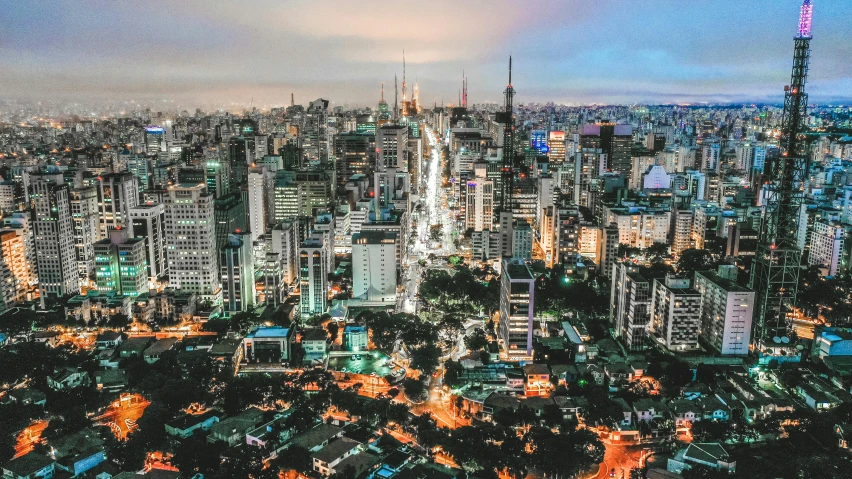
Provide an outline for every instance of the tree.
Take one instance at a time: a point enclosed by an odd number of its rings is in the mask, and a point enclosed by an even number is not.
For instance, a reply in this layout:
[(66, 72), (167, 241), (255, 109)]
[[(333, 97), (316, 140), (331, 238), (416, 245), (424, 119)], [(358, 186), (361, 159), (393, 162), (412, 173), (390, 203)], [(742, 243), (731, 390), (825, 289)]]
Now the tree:
[(676, 267), (679, 274), (692, 275), (694, 272), (712, 269), (716, 264), (713, 256), (710, 251), (702, 249), (687, 249), (682, 251)]
[(416, 379), (410, 378), (406, 378), (403, 383), (403, 387), (405, 391), (405, 395), (412, 401), (419, 401), (425, 399), (425, 393), (427, 392), (425, 384), (421, 381)]
[(444, 373), (443, 382), (452, 388), (460, 384), (460, 376), (463, 369), (460, 363), (455, 361), (446, 361), (444, 364)]
[(430, 239), (436, 242), (440, 242), (444, 233), (442, 224), (437, 224), (435, 225), (431, 225), (429, 229)]
[(337, 340), (339, 333), (339, 324), (335, 321), (331, 321), (326, 325), (326, 329), (329, 335), (331, 342), (335, 342)]
[(476, 328), (469, 334), (464, 339), (466, 347), (470, 350), (473, 351), (483, 350), (487, 348), (489, 343), (487, 336), (484, 330), (480, 328)]

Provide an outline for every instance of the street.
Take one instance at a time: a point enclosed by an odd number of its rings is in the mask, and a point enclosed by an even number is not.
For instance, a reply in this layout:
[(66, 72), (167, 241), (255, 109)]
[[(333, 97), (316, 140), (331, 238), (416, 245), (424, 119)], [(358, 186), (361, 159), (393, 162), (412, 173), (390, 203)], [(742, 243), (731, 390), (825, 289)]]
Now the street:
[(600, 468), (597, 474), (586, 479), (600, 479), (609, 478), (612, 470), (615, 469), (615, 477), (619, 479), (629, 479), (629, 473), (631, 468), (638, 467), (640, 458), (642, 453), (642, 446), (625, 446), (605, 444), (606, 450), (604, 458), (604, 462), (600, 463)]

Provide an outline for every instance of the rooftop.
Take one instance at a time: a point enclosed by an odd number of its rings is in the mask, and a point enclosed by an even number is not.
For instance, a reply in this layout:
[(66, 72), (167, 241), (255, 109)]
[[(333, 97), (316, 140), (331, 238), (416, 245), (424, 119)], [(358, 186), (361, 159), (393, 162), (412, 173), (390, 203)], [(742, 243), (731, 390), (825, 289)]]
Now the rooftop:
[(332, 442), (313, 454), (313, 457), (321, 461), (328, 463), (334, 461), (353, 449), (361, 445), (359, 442), (346, 437), (342, 437)]
[(273, 326), (271, 327), (261, 327), (249, 333), (247, 337), (252, 338), (285, 338), (289, 337), (290, 329), (278, 326)]

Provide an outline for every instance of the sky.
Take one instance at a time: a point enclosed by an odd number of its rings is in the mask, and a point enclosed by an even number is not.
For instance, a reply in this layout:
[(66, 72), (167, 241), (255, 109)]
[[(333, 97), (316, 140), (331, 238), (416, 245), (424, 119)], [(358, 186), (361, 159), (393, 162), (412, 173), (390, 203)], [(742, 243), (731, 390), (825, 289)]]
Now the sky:
[[(780, 102), (791, 71), (793, 43), (801, 0), (526, 0), (332, 1), (314, 0), (192, 1), (0, 0), (0, 99), (52, 100), (77, 102), (122, 101), (270, 106), (289, 104), (291, 92), (301, 105), (321, 96), (336, 105), (376, 105), (384, 81), (386, 100), (393, 102), (395, 74), (399, 77), (401, 95), (403, 49), (409, 92), (417, 80), (423, 105), (457, 102), (463, 71), (469, 79), (469, 103), (500, 102), (508, 79), (508, 56), (513, 56), (513, 81), (517, 102), (553, 102), (573, 105), (595, 103)], [(809, 89), (812, 102), (852, 102), (852, 0), (815, 0)]]

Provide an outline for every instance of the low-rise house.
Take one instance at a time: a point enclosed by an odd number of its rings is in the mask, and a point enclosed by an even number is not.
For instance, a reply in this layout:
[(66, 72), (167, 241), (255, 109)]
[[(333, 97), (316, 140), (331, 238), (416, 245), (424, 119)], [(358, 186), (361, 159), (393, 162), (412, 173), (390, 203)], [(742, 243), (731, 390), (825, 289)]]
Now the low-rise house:
[(701, 419), (705, 420), (722, 421), (728, 421), (731, 416), (731, 408), (717, 397), (715, 396), (706, 396), (695, 401), (701, 409)]
[(302, 331), (301, 340), (302, 347), (305, 352), (304, 361), (321, 361), (327, 356), (328, 352), (328, 342), (327, 344), (328, 334), (324, 329), (317, 328), (313, 328)]
[(501, 410), (506, 409), (517, 411), (520, 405), (520, 400), (516, 397), (496, 392), (492, 392), (484, 401), (482, 411), (482, 416), (484, 420), (488, 421), (492, 420), (494, 415)]
[(173, 349), (178, 340), (177, 338), (165, 338), (155, 342), (143, 351), (143, 359), (150, 364), (152, 364), (159, 360), (161, 355), (167, 351)]
[(52, 389), (57, 390), (73, 389), (74, 388), (88, 385), (91, 382), (87, 372), (78, 368), (65, 367), (46, 378), (48, 386)]
[(240, 339), (230, 338), (226, 338), (217, 343), (212, 345), (207, 354), (219, 365), (220, 369), (235, 370), (240, 363), (242, 359), (243, 350)]
[(245, 436), (248, 432), (256, 427), (263, 422), (263, 412), (256, 408), (251, 408), (235, 416), (226, 418), (212, 425), (207, 440), (209, 443), (222, 442), (226, 443), (230, 446), (234, 446), (245, 441)]
[(701, 408), (697, 403), (697, 402), (684, 399), (676, 399), (669, 402), (668, 407), (675, 421), (676, 426), (678, 427), (691, 425), (693, 422), (702, 420), (703, 415)]
[(837, 438), (837, 442), (838, 448), (843, 449), (848, 451), (850, 448), (850, 440), (852, 440), (852, 424), (846, 423), (840, 423), (834, 425), (834, 431)]
[(672, 459), (668, 459), (667, 471), (679, 473), (687, 469), (691, 469), (695, 465), (699, 465), (719, 471), (726, 471), (732, 474), (736, 469), (736, 461), (730, 461), (729, 454), (720, 443), (692, 443), (684, 449), (678, 451)]
[(7, 397), (11, 400), (19, 403), (23, 405), (32, 405), (44, 407), (46, 404), (46, 395), (42, 392), (32, 388), (26, 388), (22, 389), (16, 389), (9, 391), (8, 396)]
[(344, 328), (343, 335), (343, 346), (346, 351), (355, 352), (360, 352), (368, 350), (368, 332), (366, 326), (356, 325), (348, 325)]
[(825, 410), (833, 408), (840, 404), (840, 402), (835, 396), (816, 387), (808, 383), (803, 383), (796, 386), (796, 393), (801, 397), (808, 406), (816, 410)]
[(2, 466), (3, 479), (50, 479), (54, 477), (56, 466), (56, 462), (51, 458), (35, 452), (31, 452), (17, 458), (13, 459)]
[(266, 448), (271, 446), (276, 448), (276, 454), (279, 446), (290, 439), (293, 433), (293, 429), (286, 426), (286, 420), (293, 411), (288, 410), (281, 413), (276, 413), (274, 417), (269, 421), (253, 429), (246, 434), (246, 444), (263, 448)]
[(165, 424), (166, 433), (172, 436), (180, 438), (187, 438), (193, 435), (197, 431), (209, 431), (220, 419), (222, 415), (218, 410), (209, 410), (201, 414), (186, 414)]
[(97, 388), (102, 390), (116, 392), (127, 388), (127, 379), (125, 371), (122, 369), (107, 369), (105, 370), (95, 372), (95, 383)]
[(321, 449), (313, 453), (311, 457), (314, 471), (326, 476), (332, 475), (336, 472), (335, 467), (351, 455), (356, 454), (361, 451), (361, 443), (346, 437), (342, 437), (331, 442)]
[(600, 386), (604, 385), (606, 375), (604, 369), (600, 365), (596, 364), (587, 364), (583, 366), (577, 366), (581, 376), (585, 375), (587, 374), (591, 376), (593, 380), (596, 385)]
[(290, 442), (291, 445), (295, 445), (303, 448), (311, 452), (315, 452), (324, 447), (333, 440), (343, 436), (344, 430), (337, 426), (330, 424), (322, 423), (314, 427), (295, 436)]
[(131, 336), (118, 347), (120, 358), (141, 357), (143, 353), (156, 338), (153, 336)]
[(61, 336), (59, 332), (55, 331), (40, 331), (32, 334), (31, 338), (33, 342), (43, 343), (51, 347), (56, 347), (61, 341)]
[(118, 368), (120, 360), (121, 359), (117, 349), (107, 348), (99, 351), (96, 357), (99, 366), (106, 369), (111, 369)]
[(524, 387), (526, 396), (541, 396), (549, 394), (552, 387), (550, 380), (550, 371), (547, 365), (541, 364), (528, 364), (523, 366), (524, 378)]
[(610, 386), (620, 386), (630, 382), (634, 379), (633, 368), (628, 364), (619, 362), (617, 363), (609, 363), (604, 366), (604, 372), (609, 381)]
[(84, 429), (73, 434), (67, 435), (49, 442), (51, 456), (57, 461), (56, 468), (66, 472), (76, 477), (96, 467), (106, 460), (105, 444), (96, 431), (89, 429)]
[(112, 349), (118, 348), (123, 341), (123, 337), (120, 332), (112, 331), (102, 331), (96, 338), (95, 344), (97, 349), (101, 350), (109, 348)]
[(649, 423), (652, 421), (667, 418), (669, 413), (668, 409), (662, 401), (646, 398), (637, 399), (633, 404), (633, 410), (635, 413), (638, 421), (644, 421)]

